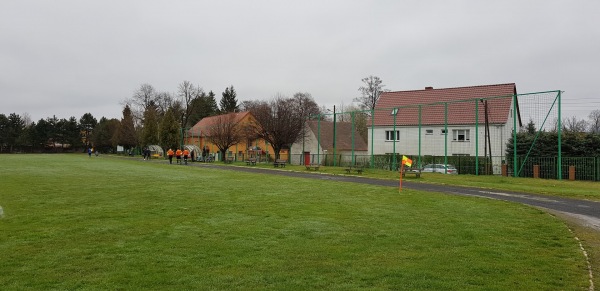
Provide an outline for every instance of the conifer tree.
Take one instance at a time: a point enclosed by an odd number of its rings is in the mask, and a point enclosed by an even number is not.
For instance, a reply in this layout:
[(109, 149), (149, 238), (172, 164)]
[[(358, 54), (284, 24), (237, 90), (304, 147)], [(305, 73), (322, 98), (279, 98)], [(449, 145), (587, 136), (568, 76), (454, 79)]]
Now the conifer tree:
[(226, 88), (224, 92), (222, 94), (222, 98), (220, 101), (221, 113), (237, 112), (238, 110), (238, 106), (236, 96), (237, 95), (233, 86), (232, 84), (231, 86)]

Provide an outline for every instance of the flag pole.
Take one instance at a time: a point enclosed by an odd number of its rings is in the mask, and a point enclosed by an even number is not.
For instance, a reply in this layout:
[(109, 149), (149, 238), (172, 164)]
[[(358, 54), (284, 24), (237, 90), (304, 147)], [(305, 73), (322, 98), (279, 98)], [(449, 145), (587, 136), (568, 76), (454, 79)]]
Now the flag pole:
[(404, 161), (402, 161), (401, 164), (400, 172), (399, 185), (399, 192), (403, 191), (402, 190), (402, 176), (403, 176), (402, 174), (404, 170)]

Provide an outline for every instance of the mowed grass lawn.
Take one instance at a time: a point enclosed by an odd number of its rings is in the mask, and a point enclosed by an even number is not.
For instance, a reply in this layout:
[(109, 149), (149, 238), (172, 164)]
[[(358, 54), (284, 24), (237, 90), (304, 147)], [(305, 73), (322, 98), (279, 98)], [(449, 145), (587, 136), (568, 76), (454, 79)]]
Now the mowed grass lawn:
[(5, 213), (0, 220), (0, 286), (4, 290), (49, 289), (172, 289), (256, 289), (299, 290), (314, 289), (507, 290), (586, 290), (589, 284), (586, 261), (574, 236), (562, 221), (539, 210), (521, 205), (492, 200), (405, 190), (401, 193), (395, 188), (215, 170), (192, 166), (169, 165), (164, 162), (145, 162), (138, 158), (89, 157), (84, 154), (54, 154), (50, 155), (0, 155), (0, 205)]

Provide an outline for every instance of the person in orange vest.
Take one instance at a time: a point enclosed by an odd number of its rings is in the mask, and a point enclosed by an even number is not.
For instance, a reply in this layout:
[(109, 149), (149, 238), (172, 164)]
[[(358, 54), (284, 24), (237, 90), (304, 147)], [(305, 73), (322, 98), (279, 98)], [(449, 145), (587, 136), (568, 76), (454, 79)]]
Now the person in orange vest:
[(189, 152), (187, 148), (185, 150), (184, 148), (183, 155), (183, 159), (185, 164), (187, 165), (188, 155), (189, 157)]
[(168, 157), (170, 165), (171, 163), (172, 165), (173, 154), (174, 156), (174, 152), (170, 147), (169, 150), (167, 152)]
[(176, 156), (177, 164), (180, 164), (181, 162), (182, 151), (179, 149), (177, 149), (175, 154)]

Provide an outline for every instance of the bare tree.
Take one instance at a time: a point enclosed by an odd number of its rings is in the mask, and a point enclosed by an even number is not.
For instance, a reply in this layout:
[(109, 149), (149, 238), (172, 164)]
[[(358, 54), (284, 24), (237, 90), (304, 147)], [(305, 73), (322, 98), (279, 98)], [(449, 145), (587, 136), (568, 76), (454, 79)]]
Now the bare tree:
[(574, 133), (578, 133), (585, 132), (587, 127), (587, 123), (584, 119), (579, 120), (576, 116), (571, 116), (573, 117), (568, 118), (563, 121), (563, 129), (565, 132)]
[(300, 115), (306, 119), (311, 116), (315, 116), (321, 114), (319, 107), (315, 101), (310, 93), (306, 92), (296, 92), (293, 97), (293, 102), (298, 109)]
[(589, 127), (589, 131), (592, 133), (600, 134), (600, 110), (595, 110), (591, 112), (588, 117), (589, 119), (589, 124), (588, 122)]
[(154, 87), (148, 83), (144, 83), (133, 93), (132, 98), (125, 101), (125, 105), (129, 106), (133, 115), (135, 124), (139, 125), (143, 123), (143, 115), (147, 108), (151, 106), (155, 106), (157, 102), (156, 99), (156, 91)]
[(181, 104), (183, 110), (180, 117), (180, 124), (182, 128), (186, 128), (192, 126), (189, 122), (189, 118), (194, 110), (194, 103), (195, 105), (194, 99), (199, 98), (203, 94), (203, 90), (199, 87), (194, 86), (191, 82), (187, 81), (183, 81), (179, 86), (178, 94), (181, 98)]
[(247, 111), (254, 112), (256, 109), (265, 104), (265, 102), (260, 100), (246, 100), (241, 102), (239, 108), (241, 112)]
[(135, 109), (140, 109), (144, 111), (150, 106), (155, 105), (156, 101), (156, 91), (154, 87), (149, 84), (145, 83), (139, 86), (141, 87), (133, 93), (135, 94), (132, 97), (132, 104), (139, 107)]
[(158, 92), (156, 95), (157, 107), (158, 113), (160, 117), (163, 117), (169, 109), (170, 108), (172, 107), (174, 102), (173, 98), (170, 93), (166, 92)]
[(359, 105), (362, 109), (369, 110), (373, 110), (375, 107), (379, 99), (381, 93), (388, 91), (383, 89), (384, 85), (383, 86), (382, 81), (379, 77), (371, 75), (367, 77), (360, 80), (364, 83), (364, 86), (359, 87), (358, 91), (361, 93), (361, 96), (354, 99), (354, 101), (359, 103)]
[(265, 140), (272, 146), (275, 152), (275, 159), (279, 159), (281, 150), (289, 147), (294, 143), (302, 139), (304, 132), (306, 117), (302, 108), (303, 105), (298, 103), (296, 99), (292, 98), (286, 98), (278, 93), (270, 102), (260, 101), (255, 101), (250, 108), (246, 107), (255, 117), (259, 125), (255, 129), (256, 136)]
[(240, 121), (236, 118), (238, 113), (231, 113), (214, 117), (212, 124), (208, 125), (206, 132), (207, 140), (215, 145), (221, 153), (221, 157), (225, 156), (227, 149), (232, 146), (239, 143), (245, 139), (244, 128), (238, 121)]
[(346, 106), (343, 103), (340, 107), (339, 113), (336, 114), (336, 118), (338, 122), (350, 122), (354, 123), (354, 127), (360, 135), (364, 140), (368, 140), (368, 130), (367, 125), (368, 115), (358, 107), (354, 105), (350, 105)]

